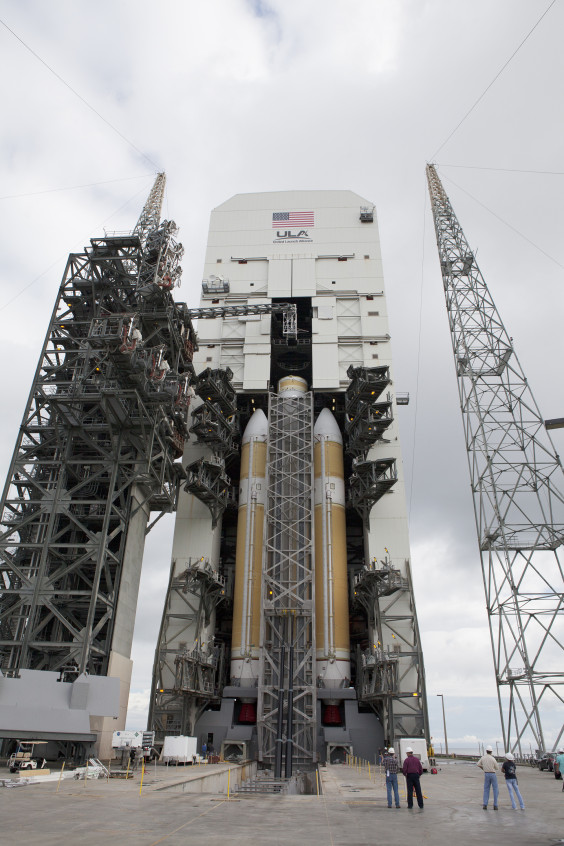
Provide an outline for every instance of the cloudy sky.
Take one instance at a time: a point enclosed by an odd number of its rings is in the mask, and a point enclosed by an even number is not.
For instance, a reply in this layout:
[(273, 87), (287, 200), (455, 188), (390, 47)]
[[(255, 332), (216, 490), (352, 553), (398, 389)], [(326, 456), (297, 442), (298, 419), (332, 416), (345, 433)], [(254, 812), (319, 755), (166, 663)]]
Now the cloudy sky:
[[(377, 203), (398, 389), (411, 392), (411, 404), (399, 411), (408, 484), (415, 589), (426, 664), (431, 732), (439, 744), (443, 737), (439, 693), (444, 694), (450, 746), (501, 739), (481, 575), (449, 334), (425, 181), (425, 162), (435, 161), (546, 418), (564, 415), (562, 315), (563, 227), (562, 103), (564, 6), (562, 0), (254, 0), (162, 1), (132, 0), (0, 0), (0, 53), (2, 66), (0, 284), (0, 359), (3, 371), (3, 398), (0, 422), (0, 469), (4, 477), (67, 254), (82, 249), (92, 235), (132, 229), (157, 170), (167, 171), (166, 216), (177, 220), (186, 251), (181, 299), (198, 304), (209, 211), (235, 193), (287, 189), (351, 189)], [(148, 538), (134, 648), (135, 665), (129, 724), (144, 729), (154, 648), (168, 573), (172, 524), (163, 520)], [(564, 434), (556, 432), (556, 445), (562, 451)]]

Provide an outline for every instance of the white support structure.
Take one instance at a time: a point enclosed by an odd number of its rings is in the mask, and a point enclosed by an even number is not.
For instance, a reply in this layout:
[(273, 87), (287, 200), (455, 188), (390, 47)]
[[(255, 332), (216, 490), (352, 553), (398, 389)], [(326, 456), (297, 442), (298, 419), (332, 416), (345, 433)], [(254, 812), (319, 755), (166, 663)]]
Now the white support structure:
[[(166, 649), (182, 653), (186, 641), (201, 639), (227, 651), (236, 640), (230, 674), (214, 680), (220, 697), (198, 716), (194, 730), (200, 744), (212, 742), (215, 748), (240, 748), (280, 772), (284, 756), (287, 772), (325, 759), (329, 746), (344, 745), (369, 759), (398, 737), (428, 737), (423, 665), (413, 594), (397, 407), (393, 373), (377, 222), (373, 204), (351, 191), (281, 191), (235, 196), (212, 211), (199, 309), (186, 310), (186, 317), (198, 320), (199, 348), (194, 355), (197, 402), (192, 405), (191, 438), (183, 455), (189, 481), (179, 498), (172, 558), (207, 556), (213, 571), (225, 580), (227, 594), (203, 628), (194, 621), (177, 637), (170, 626)], [(357, 597), (354, 586), (373, 560), (387, 560), (399, 580), (392, 591), (369, 590)], [(268, 418), (264, 446), (251, 455), (247, 426), (258, 409)], [(393, 685), (367, 669), (378, 649), (393, 657)], [(277, 388), (284, 378), (306, 386), (291, 399)], [(166, 607), (170, 619), (182, 611), (184, 599), (173, 591)], [(314, 430), (322, 414), (330, 438), (316, 442)], [(177, 684), (170, 671), (164, 689)], [(312, 504), (316, 484), (322, 496)], [(384, 387), (372, 393), (373, 382)], [(256, 497), (248, 499), (249, 483)], [(188, 722), (178, 730), (187, 734)]]

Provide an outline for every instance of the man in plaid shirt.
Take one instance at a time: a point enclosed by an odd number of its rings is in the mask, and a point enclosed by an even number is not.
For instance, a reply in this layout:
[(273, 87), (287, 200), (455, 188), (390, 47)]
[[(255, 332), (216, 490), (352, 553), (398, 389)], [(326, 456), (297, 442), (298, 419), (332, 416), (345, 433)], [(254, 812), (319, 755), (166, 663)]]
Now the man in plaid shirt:
[(388, 807), (392, 808), (392, 788), (394, 793), (395, 805), (396, 808), (400, 808), (398, 784), (398, 775), (399, 763), (394, 750), (391, 746), (384, 756), (382, 761), (386, 776), (386, 786)]

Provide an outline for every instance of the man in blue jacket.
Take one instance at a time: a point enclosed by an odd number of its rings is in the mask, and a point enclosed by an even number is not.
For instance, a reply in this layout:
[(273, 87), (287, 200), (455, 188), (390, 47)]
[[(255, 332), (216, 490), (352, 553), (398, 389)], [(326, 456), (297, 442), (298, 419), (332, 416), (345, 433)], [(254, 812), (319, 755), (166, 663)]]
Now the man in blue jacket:
[(423, 772), (421, 761), (413, 755), (413, 751), (411, 747), (407, 747), (406, 751), (407, 756), (403, 763), (402, 772), (406, 779), (407, 787), (407, 797), (408, 809), (413, 809), (413, 789), (415, 791), (419, 808), (423, 810), (424, 806), (422, 793), (420, 783), (420, 777)]

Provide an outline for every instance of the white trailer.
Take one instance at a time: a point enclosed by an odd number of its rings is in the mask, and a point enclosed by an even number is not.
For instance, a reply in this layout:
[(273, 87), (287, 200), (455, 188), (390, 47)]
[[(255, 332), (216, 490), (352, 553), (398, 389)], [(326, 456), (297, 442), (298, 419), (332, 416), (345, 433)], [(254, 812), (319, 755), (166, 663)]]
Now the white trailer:
[(197, 752), (197, 738), (189, 736), (165, 736), (162, 752), (162, 759), (166, 764), (175, 763), (192, 763), (201, 759)]
[(121, 731), (114, 731), (112, 738), (112, 748), (119, 749), (126, 747), (136, 748), (142, 746), (143, 732), (139, 731), (129, 731), (123, 730)]
[(402, 738), (396, 741), (396, 752), (401, 766), (407, 755), (406, 749), (411, 748), (415, 757), (417, 757), (421, 762), (424, 771), (429, 771), (430, 768), (428, 756), (426, 740), (423, 738)]

